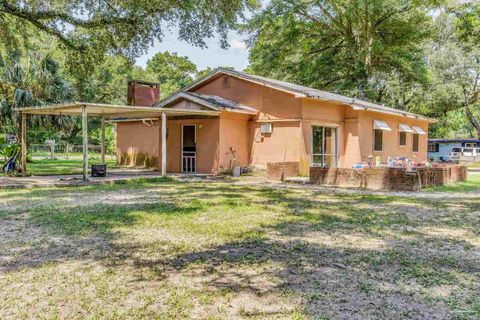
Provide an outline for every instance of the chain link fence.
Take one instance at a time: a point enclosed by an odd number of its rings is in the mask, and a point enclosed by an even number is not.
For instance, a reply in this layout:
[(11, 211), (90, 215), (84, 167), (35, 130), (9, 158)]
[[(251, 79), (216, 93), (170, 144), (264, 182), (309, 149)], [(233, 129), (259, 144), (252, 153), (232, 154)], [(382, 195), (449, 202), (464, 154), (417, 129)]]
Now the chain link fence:
[[(83, 155), (83, 145), (78, 145), (62, 143), (54, 144), (53, 142), (49, 144), (32, 144), (28, 146), (28, 153), (32, 160), (41, 160), (45, 159), (58, 160), (81, 160)], [(101, 154), (101, 145), (88, 145), (89, 158), (93, 158), (97, 157), (100, 158)], [(108, 149), (105, 154), (107, 160), (115, 160), (116, 156), (114, 152), (108, 152)]]

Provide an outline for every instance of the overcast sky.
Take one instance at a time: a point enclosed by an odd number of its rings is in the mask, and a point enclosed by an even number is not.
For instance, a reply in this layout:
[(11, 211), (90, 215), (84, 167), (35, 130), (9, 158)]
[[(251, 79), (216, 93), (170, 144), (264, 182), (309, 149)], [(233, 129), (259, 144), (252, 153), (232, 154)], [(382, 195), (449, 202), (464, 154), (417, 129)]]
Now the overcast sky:
[(209, 48), (201, 49), (191, 45), (183, 41), (178, 40), (176, 30), (166, 35), (161, 43), (156, 42), (154, 46), (149, 49), (148, 53), (137, 59), (136, 63), (144, 68), (149, 59), (157, 53), (165, 51), (176, 52), (181, 56), (187, 56), (191, 61), (197, 65), (198, 71), (210, 67), (214, 68), (220, 66), (228, 67), (229, 66), (233, 67), (240, 72), (248, 66), (248, 51), (245, 44), (242, 40), (245, 37), (234, 32), (230, 32), (229, 37), (230, 48), (226, 50), (220, 48), (218, 38), (207, 39), (206, 42)]

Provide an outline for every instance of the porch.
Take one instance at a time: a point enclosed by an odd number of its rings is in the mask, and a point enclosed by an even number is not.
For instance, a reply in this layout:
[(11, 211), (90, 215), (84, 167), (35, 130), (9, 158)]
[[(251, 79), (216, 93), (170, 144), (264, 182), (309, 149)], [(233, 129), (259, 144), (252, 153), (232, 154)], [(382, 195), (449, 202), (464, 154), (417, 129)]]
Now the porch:
[[(161, 150), (161, 159), (159, 163), (160, 172), (159, 176), (167, 176), (167, 118), (196, 117), (214, 117), (219, 115), (220, 111), (210, 110), (197, 110), (176, 108), (174, 109), (166, 108), (118, 105), (87, 103), (77, 103), (36, 107), (22, 108), (17, 110), (21, 115), (22, 120), (21, 125), (22, 130), (21, 139), (21, 165), (23, 178), (26, 184), (33, 184), (52, 183), (51, 181), (60, 179), (58, 175), (53, 178), (35, 177), (30, 182), (25, 178), (28, 174), (27, 155), (27, 117), (31, 115), (66, 115), (81, 116), (82, 129), (83, 155), (81, 180), (84, 182), (88, 180), (89, 157), (88, 150), (88, 117), (101, 117), (101, 163), (105, 165), (105, 126), (106, 122), (116, 119), (142, 121), (142, 119), (155, 119), (160, 121), (161, 134), (159, 138)], [(89, 178), (101, 181), (108, 181), (109, 177), (115, 180), (115, 177), (106, 176), (105, 179)], [(5, 183), (16, 178), (2, 178)], [(116, 179), (125, 175), (120, 174)], [(129, 178), (128, 174), (125, 178)]]

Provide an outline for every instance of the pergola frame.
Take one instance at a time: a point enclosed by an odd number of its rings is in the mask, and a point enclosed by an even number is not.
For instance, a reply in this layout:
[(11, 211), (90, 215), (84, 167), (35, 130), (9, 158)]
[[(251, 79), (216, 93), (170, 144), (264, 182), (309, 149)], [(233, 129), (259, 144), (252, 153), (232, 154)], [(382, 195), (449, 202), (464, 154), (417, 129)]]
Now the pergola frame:
[(22, 130), (21, 135), (21, 164), (23, 177), (27, 174), (27, 165), (26, 161), (27, 153), (27, 130), (26, 126), (27, 115), (72, 115), (81, 116), (82, 120), (83, 162), (83, 179), (85, 182), (88, 178), (88, 117), (91, 116), (101, 117), (101, 160), (104, 165), (105, 162), (105, 124), (107, 120), (122, 118), (136, 120), (140, 121), (146, 118), (161, 118), (162, 123), (161, 127), (162, 151), (162, 155), (161, 172), (162, 176), (166, 176), (167, 149), (166, 151), (167, 124), (167, 116), (218, 116), (221, 111), (207, 110), (197, 110), (173, 108), (165, 108), (138, 106), (104, 104), (75, 102), (66, 104), (21, 108), (15, 110), (21, 113)]

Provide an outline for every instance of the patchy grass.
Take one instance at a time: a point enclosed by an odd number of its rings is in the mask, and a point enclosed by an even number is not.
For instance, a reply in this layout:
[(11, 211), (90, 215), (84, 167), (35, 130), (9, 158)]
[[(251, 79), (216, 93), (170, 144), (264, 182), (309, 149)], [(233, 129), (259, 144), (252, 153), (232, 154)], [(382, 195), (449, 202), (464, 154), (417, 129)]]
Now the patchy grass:
[(0, 191), (0, 318), (154, 318), (165, 319), (284, 318), (288, 319), (379, 318), (471, 319), (480, 317), (479, 280), (480, 221), (478, 217), (480, 203), (477, 198), (463, 198), (461, 193), (438, 199), (407, 196), (398, 197), (370, 194), (348, 194), (304, 188), (274, 188), (233, 184), (228, 182), (178, 182), (167, 179), (152, 181), (135, 181), (119, 185)]
[(479, 191), (480, 189), (480, 173), (470, 173), (472, 172), (468, 173), (468, 180), (465, 182), (457, 183), (449, 185), (438, 187), (425, 189), (425, 191), (436, 192), (470, 192)]
[[(40, 159), (42, 160), (33, 160), (27, 164), (29, 173), (35, 175), (52, 175), (75, 174), (82, 174), (82, 166), (83, 164), (82, 159), (60, 160)], [(108, 168), (117, 168), (118, 166), (115, 160), (106, 160)], [(99, 158), (93, 157), (89, 160), (89, 168), (93, 164), (97, 164), (101, 163)]]

